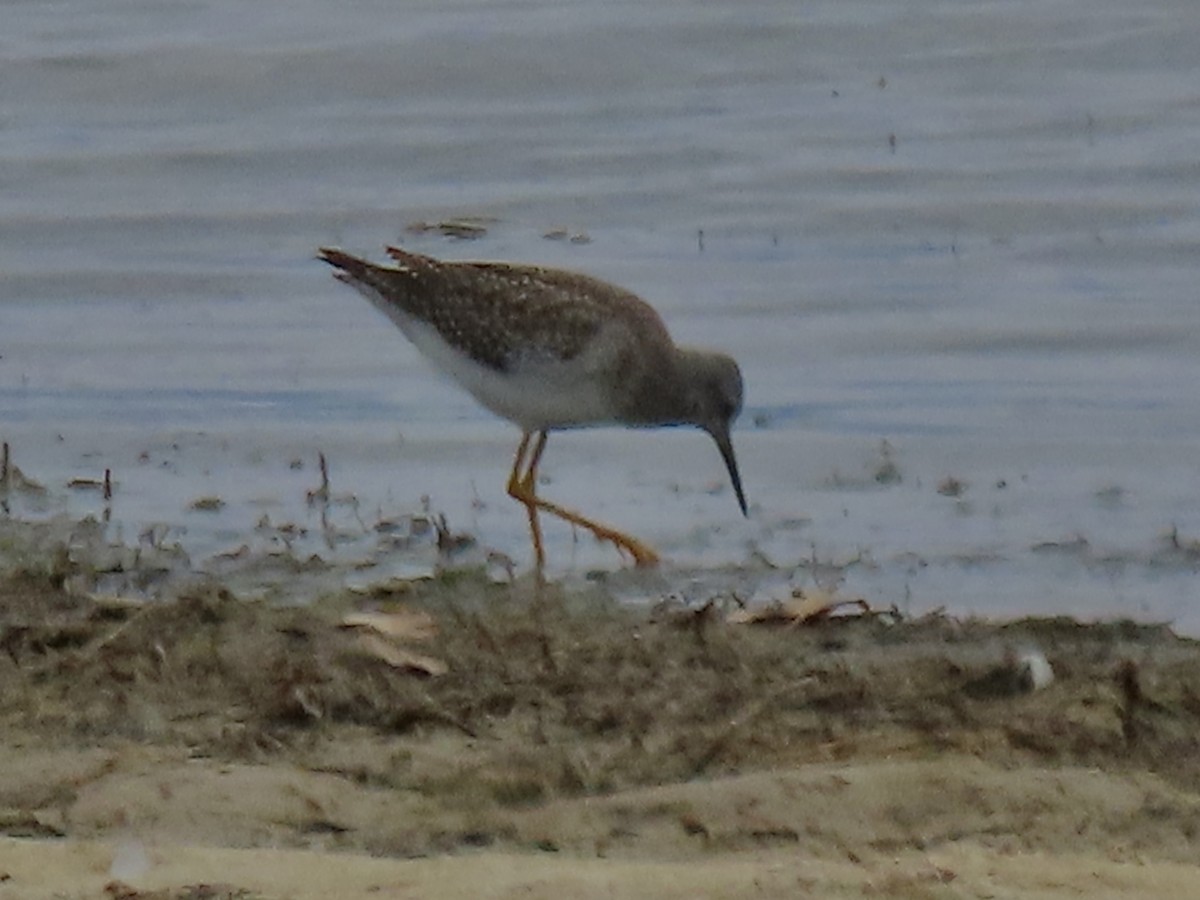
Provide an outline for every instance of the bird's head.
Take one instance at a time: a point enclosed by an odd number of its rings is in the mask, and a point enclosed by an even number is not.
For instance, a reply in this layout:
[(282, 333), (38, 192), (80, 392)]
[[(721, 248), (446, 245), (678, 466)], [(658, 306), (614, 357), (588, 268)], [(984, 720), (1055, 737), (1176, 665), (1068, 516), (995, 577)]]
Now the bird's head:
[(743, 383), (739, 367), (731, 357), (720, 353), (680, 349), (679, 364), (683, 372), (682, 383), (687, 384), (686, 421), (703, 429), (711, 435), (718, 447), (729, 473), (739, 506), (744, 515), (749, 515), (731, 439), (732, 424), (741, 411), (743, 399)]

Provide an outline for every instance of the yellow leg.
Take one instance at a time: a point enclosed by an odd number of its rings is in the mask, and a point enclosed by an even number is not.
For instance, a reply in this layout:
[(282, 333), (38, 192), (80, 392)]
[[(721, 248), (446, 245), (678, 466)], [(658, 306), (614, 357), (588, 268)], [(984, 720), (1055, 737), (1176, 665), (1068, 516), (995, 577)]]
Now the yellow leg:
[(507, 487), (509, 495), (523, 504), (527, 509), (534, 546), (537, 569), (539, 573), (545, 564), (538, 510), (543, 510), (576, 526), (589, 530), (600, 540), (608, 541), (631, 556), (638, 567), (652, 566), (660, 562), (657, 553), (636, 538), (591, 520), (573, 511), (536, 496), (537, 469), (548, 439), (547, 432), (541, 431), (538, 436), (523, 472), (521, 471), (532, 435), (529, 431), (524, 434), (518, 449)]
[[(524, 432), (515, 456), (507, 487), (507, 493), (526, 507), (535, 554), (536, 569), (539, 573), (543, 570), (545, 560), (539, 519), (536, 505), (525, 498), (532, 492), (532, 482), (528, 474), (523, 477), (521, 472), (532, 433)], [(543, 431), (539, 437), (539, 443), (544, 447), (546, 436)], [(534, 456), (541, 456), (536, 450)]]

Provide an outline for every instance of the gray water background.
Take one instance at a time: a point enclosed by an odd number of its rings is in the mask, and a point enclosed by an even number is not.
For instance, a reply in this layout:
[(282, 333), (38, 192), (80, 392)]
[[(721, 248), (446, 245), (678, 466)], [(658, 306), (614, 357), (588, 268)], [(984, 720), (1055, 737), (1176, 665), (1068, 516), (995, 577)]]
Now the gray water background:
[[(514, 259), (581, 269), (636, 290), (657, 306), (679, 341), (722, 347), (742, 362), (748, 401), (735, 436), (753, 515), (740, 519), (712, 444), (700, 433), (595, 431), (553, 438), (542, 492), (652, 540), (671, 561), (653, 584), (622, 571), (615, 553), (548, 525), (550, 558), (564, 578), (600, 566), (636, 592), (699, 595), (724, 585), (765, 597), (844, 568), (844, 590), (915, 611), (944, 605), (956, 613), (1133, 615), (1200, 631), (1196, 584), (1200, 531), (1200, 11), (1191, 0), (828, 0), (824, 2), (292, 2), (6, 2), (0, 40), (0, 434), (23, 469), (67, 498), (28, 514), (96, 511), (96, 494), (64, 490), (69, 478), (114, 470), (113, 526), (129, 541), (155, 522), (199, 559), (248, 539), (261, 519), (314, 525), (303, 495), (316, 484), (315, 453), (327, 454), (346, 527), (428, 506), (526, 567), (525, 515), (502, 492), (517, 434), (431, 371), (393, 328), (312, 259), (316, 246), (332, 243), (379, 257), (389, 241), (445, 257)], [(464, 242), (405, 226), (469, 215), (493, 217), (483, 238)], [(219, 514), (189, 509), (198, 496), (221, 496)], [(543, 238), (556, 227), (589, 236), (587, 244)], [(949, 477), (965, 485), (957, 497), (937, 492)]]

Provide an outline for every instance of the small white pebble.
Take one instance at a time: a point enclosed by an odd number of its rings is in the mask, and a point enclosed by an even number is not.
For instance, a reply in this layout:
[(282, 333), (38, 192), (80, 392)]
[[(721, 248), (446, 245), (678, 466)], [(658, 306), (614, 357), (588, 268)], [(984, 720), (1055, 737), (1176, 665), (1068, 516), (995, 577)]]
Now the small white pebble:
[(1018, 669), (1031, 690), (1039, 690), (1046, 687), (1052, 683), (1054, 679), (1053, 669), (1046, 657), (1040, 650), (1033, 648), (1027, 648), (1020, 652), (1017, 659)]
[(151, 867), (151, 860), (148, 852), (143, 842), (135, 838), (125, 838), (119, 845), (109, 869), (109, 877), (122, 882), (129, 882), (137, 880), (148, 873)]

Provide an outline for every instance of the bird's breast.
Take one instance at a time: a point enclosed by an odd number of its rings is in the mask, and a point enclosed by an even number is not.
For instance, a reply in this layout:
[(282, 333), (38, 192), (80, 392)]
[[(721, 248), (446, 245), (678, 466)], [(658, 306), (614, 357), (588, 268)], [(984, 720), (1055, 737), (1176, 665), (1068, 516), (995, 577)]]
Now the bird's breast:
[(419, 320), (408, 318), (398, 324), (409, 339), (436, 368), (456, 381), (490, 411), (517, 424), (526, 430), (578, 427), (613, 423), (617, 419), (611, 395), (603, 379), (597, 379), (584, 358), (565, 360), (530, 359), (514, 361), (507, 369), (499, 369), (479, 361), (445, 341), (435, 328)]

